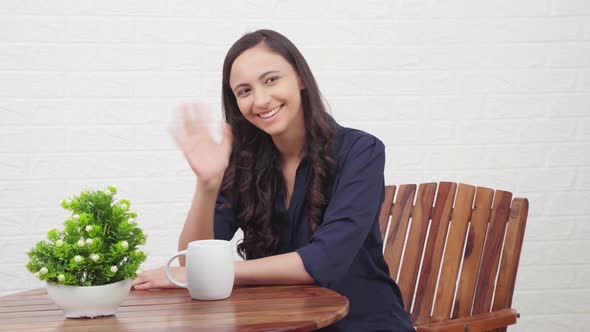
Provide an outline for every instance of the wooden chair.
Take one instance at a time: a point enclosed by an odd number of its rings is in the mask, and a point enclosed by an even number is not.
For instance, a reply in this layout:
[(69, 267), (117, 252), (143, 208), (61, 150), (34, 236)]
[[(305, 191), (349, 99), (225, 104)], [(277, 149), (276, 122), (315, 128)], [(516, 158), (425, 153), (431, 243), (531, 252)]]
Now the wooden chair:
[(396, 186), (386, 186), (386, 193), (379, 220), (381, 231), (384, 237), (384, 255), (389, 267), (392, 278), (396, 280), (402, 291), (405, 307), (418, 331), (506, 331), (506, 326), (516, 323), (519, 314), (511, 306), (528, 211), (528, 201), (525, 197), (512, 199), (512, 193), (504, 191), (447, 182), (439, 182), (437, 191), (437, 183), (401, 185), (396, 192)]

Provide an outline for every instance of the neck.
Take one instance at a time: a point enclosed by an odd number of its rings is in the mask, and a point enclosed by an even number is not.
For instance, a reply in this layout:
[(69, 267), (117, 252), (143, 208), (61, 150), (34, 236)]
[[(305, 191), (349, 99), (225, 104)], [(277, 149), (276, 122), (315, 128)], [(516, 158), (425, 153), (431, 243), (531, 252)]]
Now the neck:
[(305, 143), (305, 130), (299, 131), (294, 131), (286, 133), (280, 136), (273, 136), (272, 138), (273, 142), (280, 154), (283, 161), (286, 162), (294, 160), (301, 160), (304, 147)]

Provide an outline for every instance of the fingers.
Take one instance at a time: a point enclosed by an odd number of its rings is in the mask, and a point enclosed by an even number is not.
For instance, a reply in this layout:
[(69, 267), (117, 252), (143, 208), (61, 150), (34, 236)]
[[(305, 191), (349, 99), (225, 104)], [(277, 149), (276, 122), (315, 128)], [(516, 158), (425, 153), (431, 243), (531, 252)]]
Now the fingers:
[(135, 286), (143, 283), (144, 281), (138, 277), (139, 278), (134, 279), (132, 283), (132, 287), (136, 287)]
[(155, 289), (172, 288), (177, 288), (179, 287), (173, 284), (172, 284), (166, 280), (156, 279), (145, 282), (137, 284), (133, 286), (134, 289), (141, 290)]
[(187, 140), (187, 135), (186, 126), (184, 123), (184, 114), (183, 116), (185, 105), (183, 104), (178, 107), (173, 111), (172, 120), (169, 127), (169, 132), (173, 138), (178, 147), (182, 147), (183, 143)]
[(134, 285), (139, 284), (145, 282), (147, 278), (146, 279), (147, 273), (150, 271), (144, 271), (140, 273), (139, 273), (133, 281), (132, 284), (132, 286), (136, 286)]
[(166, 288), (174, 288), (174, 286), (161, 280), (154, 280), (150, 281), (133, 286), (134, 289), (139, 290), (161, 289)]
[[(132, 288), (139, 290), (144, 290), (160, 288), (176, 288), (176, 286), (169, 282), (165, 275), (163, 267), (158, 268), (142, 272), (137, 277), (132, 283)], [(177, 267), (174, 268), (171, 268), (174, 274), (182, 270)]]
[(203, 130), (207, 130), (208, 126), (208, 123), (205, 111), (206, 109), (205, 105), (198, 103), (193, 102), (191, 103), (186, 103), (181, 106), (182, 118), (184, 126), (184, 129), (189, 136), (195, 133), (201, 132)]
[(183, 104), (180, 108), (181, 115), (182, 117), (182, 121), (184, 128), (185, 133), (189, 136), (192, 131), (193, 133), (193, 129), (192, 122), (193, 122), (191, 113), (192, 109), (193, 108), (191, 104)]
[(133, 280), (132, 285), (135, 289), (148, 289), (153, 287), (154, 286), (154, 282), (153, 281), (158, 279), (158, 276), (159, 268), (155, 269), (144, 271), (137, 275), (137, 277)]
[(137, 277), (133, 280), (132, 285), (133, 288), (140, 289), (145, 288), (145, 285), (149, 283), (150, 279), (151, 270), (149, 271), (144, 271), (137, 275)]
[(134, 285), (133, 284), (133, 288), (137, 290), (145, 290), (153, 288), (152, 283), (150, 282), (140, 284)]
[[(161, 288), (165, 287), (166, 282), (165, 284), (164, 280), (160, 280), (161, 276), (156, 275), (155, 273), (150, 273), (148, 276), (145, 271), (140, 275), (133, 281), (132, 286), (135, 289), (141, 290), (157, 288)], [(152, 270), (153, 272), (158, 270)]]
[(191, 103), (183, 103), (174, 110), (171, 124), (169, 128), (170, 133), (173, 137), (177, 145), (181, 147), (190, 139), (198, 136), (200, 140), (211, 138), (208, 129), (208, 123), (205, 110), (207, 109), (202, 103), (189, 102)]

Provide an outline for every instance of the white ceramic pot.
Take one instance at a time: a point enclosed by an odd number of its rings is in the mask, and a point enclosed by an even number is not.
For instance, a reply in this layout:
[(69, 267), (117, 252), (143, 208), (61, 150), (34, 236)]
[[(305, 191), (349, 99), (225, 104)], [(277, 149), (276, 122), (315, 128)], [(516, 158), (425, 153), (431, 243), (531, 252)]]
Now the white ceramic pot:
[(121, 303), (126, 299), (133, 281), (129, 279), (106, 285), (85, 287), (81, 286), (68, 286), (51, 283), (47, 283), (47, 290), (48, 294), (54, 302), (65, 314), (66, 318), (95, 317), (113, 315)]

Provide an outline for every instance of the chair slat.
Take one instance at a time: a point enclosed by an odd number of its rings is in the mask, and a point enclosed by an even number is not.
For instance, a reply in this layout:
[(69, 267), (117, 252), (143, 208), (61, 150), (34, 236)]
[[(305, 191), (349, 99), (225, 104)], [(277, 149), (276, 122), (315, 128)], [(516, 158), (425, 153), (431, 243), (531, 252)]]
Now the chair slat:
[[(420, 328), (436, 327), (445, 328), (447, 322), (461, 330), (480, 330), (484, 328), (497, 328), (491, 332), (506, 332), (506, 327), (496, 327), (514, 324), (516, 320), (516, 310), (510, 309), (528, 213), (528, 200), (520, 198), (513, 199), (510, 192), (447, 182), (416, 185), (387, 186), (379, 220), (384, 244), (384, 255), (389, 267), (392, 278), (396, 278), (404, 300), (404, 309), (409, 312), (414, 325)], [(495, 316), (507, 310), (512, 313), (509, 320), (484, 326), (479, 319), (485, 315)]]
[(497, 273), (505, 230), (509, 215), (512, 196), (511, 192), (497, 190), (495, 194), (494, 201), (489, 223), (481, 265), (476, 288), (476, 296), (474, 302), (472, 313), (473, 315), (481, 313), (489, 312), (491, 308), (494, 285)]
[[(512, 304), (512, 299), (523, 240), (528, 212), (528, 200), (524, 198), (515, 198), (513, 200), (507, 227), (499, 273), (492, 309), (494, 311), (510, 308)], [(489, 331), (492, 332), (507, 332), (507, 326)]]
[(383, 202), (381, 208), (379, 218), (379, 222), (382, 240), (384, 240), (386, 235), (387, 226), (393, 205), (393, 200), (396, 190), (396, 186), (385, 186), (385, 194)]
[(394, 205), (391, 211), (391, 218), (387, 240), (385, 244), (385, 248), (384, 257), (389, 267), (390, 275), (392, 279), (396, 279), (400, 264), (405, 238), (407, 228), (410, 214), (413, 204), (417, 187), (414, 183), (410, 185), (400, 185), (396, 196)]
[(465, 241), (468, 224), (472, 212), (472, 208), (475, 191), (475, 187), (469, 185), (459, 184), (457, 193), (453, 210), (445, 248), (437, 291), (432, 318), (433, 322), (441, 321), (450, 318), (454, 294)]
[(411, 315), (411, 317), (415, 325), (419, 325), (430, 322), (430, 313), (431, 313), (440, 264), (442, 259), (442, 253), (446, 237), (447, 230), (457, 186), (456, 183), (445, 182), (441, 182), (438, 189), (436, 200), (432, 215), (430, 228), (426, 244), (424, 258), (416, 291), (416, 297)]
[(528, 212), (528, 199), (517, 198), (513, 200), (507, 227), (506, 235), (497, 284), (496, 290), (494, 298), (493, 310), (505, 309), (510, 307), (512, 303), (512, 296), (514, 289), (519, 261)]
[(417, 281), (420, 264), (425, 243), (426, 236), (432, 208), (437, 187), (437, 183), (426, 183), (419, 186), (415, 204), (411, 213), (411, 219), (407, 242), (399, 278), (397, 282), (400, 287), (406, 311), (410, 313), (410, 310)]
[(452, 318), (461, 318), (470, 316), (474, 297), (478, 273), (480, 266), (488, 221), (490, 216), (494, 191), (490, 189), (482, 187), (477, 187), (476, 192), (475, 201), (466, 243), (462, 268), (453, 311)]

